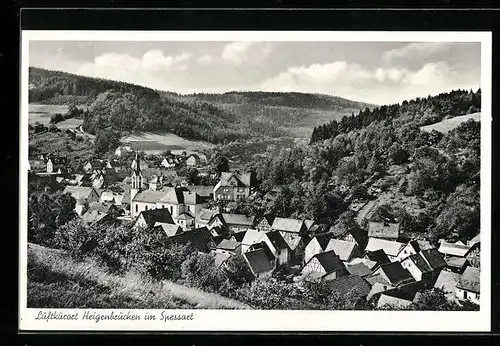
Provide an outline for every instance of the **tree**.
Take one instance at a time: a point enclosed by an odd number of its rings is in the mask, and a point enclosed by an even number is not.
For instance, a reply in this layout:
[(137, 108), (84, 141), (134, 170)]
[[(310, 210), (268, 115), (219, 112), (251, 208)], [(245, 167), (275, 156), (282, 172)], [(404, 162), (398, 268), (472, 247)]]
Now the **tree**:
[(210, 165), (215, 172), (219, 175), (223, 172), (228, 172), (229, 170), (229, 162), (227, 158), (223, 156), (219, 153), (215, 153), (211, 158), (210, 163)]
[(248, 265), (243, 256), (239, 255), (237, 256), (232, 256), (224, 262), (223, 272), (228, 279), (231, 288), (238, 288), (252, 281), (253, 275)]
[(455, 311), (460, 310), (460, 306), (453, 302), (448, 300), (445, 293), (442, 289), (438, 288), (433, 288), (424, 291), (420, 293), (417, 299), (412, 306), (412, 310), (435, 311)]
[(50, 124), (55, 124), (64, 120), (63, 117), (64, 116), (60, 113), (56, 113), (52, 115), (50, 119)]
[(225, 281), (226, 280), (222, 272), (215, 267), (214, 262), (214, 258), (212, 255), (198, 252), (192, 252), (181, 265), (181, 276), (184, 282), (190, 286), (197, 287), (210, 292), (218, 292)]
[(70, 254), (72, 256), (79, 259), (92, 255), (100, 243), (103, 235), (96, 228), (87, 226), (81, 219), (74, 219), (56, 230), (54, 238), (55, 245), (59, 248), (67, 250)]

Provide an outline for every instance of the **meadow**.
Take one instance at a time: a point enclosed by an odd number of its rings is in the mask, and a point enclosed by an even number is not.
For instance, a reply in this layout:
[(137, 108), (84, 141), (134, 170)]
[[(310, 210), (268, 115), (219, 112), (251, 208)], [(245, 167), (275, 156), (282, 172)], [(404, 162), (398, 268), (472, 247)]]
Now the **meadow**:
[[(63, 114), (67, 113), (68, 109), (68, 105), (56, 105), (36, 104), (30, 103), (28, 109), (28, 123), (33, 124), (37, 122), (44, 125), (48, 125), (50, 123), (50, 119), (52, 115), (58, 113)], [(83, 123), (83, 119), (77, 119), (73, 118), (71, 119), (67, 119), (56, 124), (59, 129), (64, 130), (71, 128), (75, 128), (79, 126)]]
[(429, 125), (424, 126), (419, 129), (429, 132), (433, 130), (438, 131), (442, 133), (446, 133), (457, 127), (462, 123), (472, 119), (476, 121), (481, 121), (481, 112), (474, 113), (460, 116), (459, 116), (448, 119), (443, 120), (440, 122)]

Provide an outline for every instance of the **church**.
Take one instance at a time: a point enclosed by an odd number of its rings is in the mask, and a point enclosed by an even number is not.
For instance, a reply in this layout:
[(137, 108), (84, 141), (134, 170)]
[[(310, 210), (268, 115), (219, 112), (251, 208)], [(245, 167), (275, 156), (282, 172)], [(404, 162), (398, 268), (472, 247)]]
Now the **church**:
[(153, 209), (167, 209), (176, 223), (184, 229), (190, 229), (195, 227), (195, 218), (198, 212), (207, 205), (207, 199), (196, 193), (191, 191), (184, 187), (167, 187), (161, 186), (161, 179), (152, 179), (146, 184), (142, 172), (140, 159), (136, 152), (136, 156), (131, 165), (132, 171), (130, 197), (130, 214), (133, 219), (137, 218), (141, 212)]

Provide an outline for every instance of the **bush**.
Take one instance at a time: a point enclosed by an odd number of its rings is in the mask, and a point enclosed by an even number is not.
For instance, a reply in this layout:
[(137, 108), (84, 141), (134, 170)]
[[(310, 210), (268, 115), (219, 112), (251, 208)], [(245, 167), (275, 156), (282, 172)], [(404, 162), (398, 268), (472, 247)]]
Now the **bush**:
[(214, 258), (212, 255), (198, 252), (193, 252), (188, 257), (181, 265), (181, 273), (183, 282), (189, 286), (196, 287), (211, 292), (219, 292), (226, 279), (223, 273), (214, 266)]
[(56, 113), (51, 116), (50, 121), (51, 124), (56, 124), (64, 120), (63, 115), (60, 113)]

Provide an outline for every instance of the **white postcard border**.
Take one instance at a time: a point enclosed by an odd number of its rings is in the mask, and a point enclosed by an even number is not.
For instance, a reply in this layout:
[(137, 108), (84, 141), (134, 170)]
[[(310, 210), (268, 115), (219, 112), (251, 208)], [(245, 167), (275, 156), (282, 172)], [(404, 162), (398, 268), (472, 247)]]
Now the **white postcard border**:
[[(441, 32), (333, 31), (134, 31), (69, 31), (22, 31), (21, 70), (20, 141), (20, 201), (27, 201), (20, 204), (19, 225), (20, 246), (19, 267), (19, 330), (24, 331), (40, 330), (55, 331), (81, 331), (85, 330), (106, 331), (112, 330), (123, 331), (354, 331), (358, 332), (371, 331), (483, 332), (490, 331), (491, 327), (491, 136), (491, 117), (492, 39), (491, 32)], [(481, 120), (481, 242), (486, 245), (481, 247), (481, 309), (476, 312), (373, 311), (295, 311), (231, 310), (136, 310), (118, 309), (114, 310), (94, 309), (27, 309), (27, 214), (28, 114), (28, 88), (29, 40), (114, 41), (316, 41), (403, 42), (481, 42), (481, 87), (482, 91)], [(97, 322), (90, 320), (50, 320), (36, 319), (40, 311), (84, 314), (86, 311), (102, 314), (112, 313), (155, 314), (158, 318), (154, 321), (108, 320)], [(163, 311), (169, 314), (193, 314), (194, 319), (187, 321), (164, 321), (160, 319)]]

